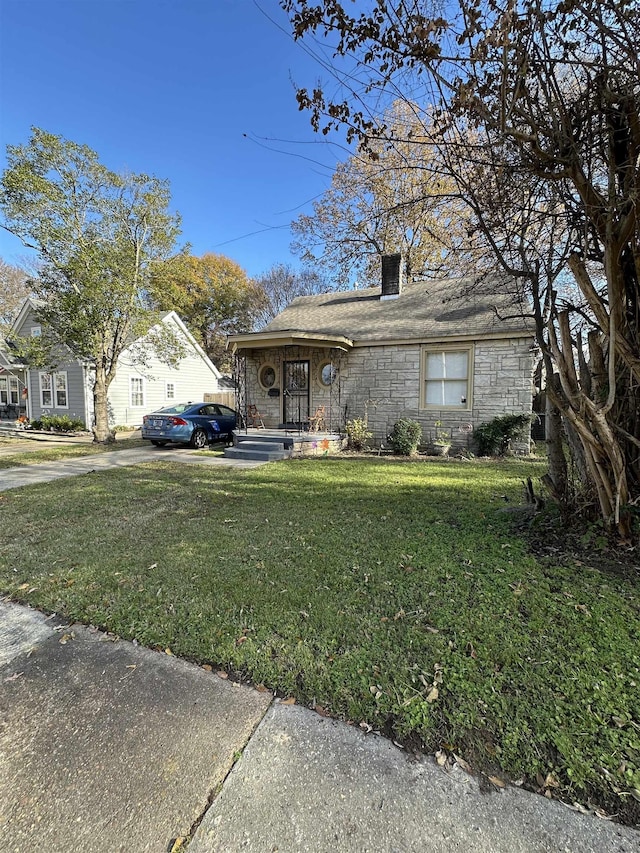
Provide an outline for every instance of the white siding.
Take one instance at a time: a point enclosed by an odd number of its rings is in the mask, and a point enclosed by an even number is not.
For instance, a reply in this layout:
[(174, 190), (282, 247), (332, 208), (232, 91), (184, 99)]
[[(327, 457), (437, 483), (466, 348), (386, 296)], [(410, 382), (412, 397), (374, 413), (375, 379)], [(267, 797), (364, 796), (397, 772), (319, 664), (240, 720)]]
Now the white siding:
[[(174, 327), (186, 347), (187, 353), (177, 366), (169, 366), (153, 356), (148, 360), (148, 364), (143, 366), (134, 364), (129, 353), (125, 351), (120, 358), (116, 375), (109, 390), (110, 420), (112, 426), (139, 426), (142, 422), (143, 415), (175, 403), (204, 400), (204, 394), (215, 393), (219, 388), (217, 375), (198, 351), (188, 340), (184, 339), (178, 326)], [(144, 403), (141, 407), (131, 405), (131, 377), (143, 378)], [(174, 400), (166, 400), (167, 382), (173, 383), (175, 390)]]
[[(126, 350), (120, 358), (115, 378), (109, 390), (109, 416), (111, 426), (137, 426), (141, 424), (143, 415), (173, 403), (204, 400), (204, 395), (217, 392), (219, 388), (218, 372), (181, 323), (175, 319), (175, 315), (169, 314), (162, 321), (172, 328), (186, 350), (186, 355), (177, 366), (168, 366), (152, 355), (145, 366), (135, 364), (133, 354)], [(39, 371), (35, 369), (29, 371), (28, 380), (32, 417), (37, 418), (45, 411), (51, 414), (65, 414), (82, 420), (90, 429), (93, 424), (93, 374), (75, 360), (68, 360), (68, 351), (53, 370), (67, 371), (67, 408), (59, 409), (54, 405), (43, 410), (40, 402)], [(16, 332), (23, 336), (29, 336), (33, 327), (40, 324), (30, 307), (25, 306), (24, 315)], [(131, 402), (131, 377), (143, 378), (144, 405), (132, 407)], [(167, 382), (174, 385), (174, 399), (167, 401)]]

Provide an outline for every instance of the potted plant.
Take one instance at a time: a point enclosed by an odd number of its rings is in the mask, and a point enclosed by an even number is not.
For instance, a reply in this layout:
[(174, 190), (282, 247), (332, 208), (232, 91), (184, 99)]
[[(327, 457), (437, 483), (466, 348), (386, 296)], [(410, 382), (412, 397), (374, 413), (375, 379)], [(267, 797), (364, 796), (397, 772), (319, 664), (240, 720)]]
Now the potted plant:
[(449, 431), (443, 428), (442, 422), (438, 420), (434, 424), (436, 432), (435, 433), (435, 438), (432, 444), (433, 454), (437, 456), (447, 456), (451, 447), (451, 439)]

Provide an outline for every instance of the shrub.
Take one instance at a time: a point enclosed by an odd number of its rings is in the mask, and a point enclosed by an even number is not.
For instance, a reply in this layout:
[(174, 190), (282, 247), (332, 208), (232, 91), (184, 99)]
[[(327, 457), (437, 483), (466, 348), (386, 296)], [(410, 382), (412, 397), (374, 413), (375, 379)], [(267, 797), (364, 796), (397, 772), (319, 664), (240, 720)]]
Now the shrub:
[(530, 415), (524, 414), (510, 414), (499, 416), (486, 423), (481, 425), (474, 430), (474, 438), (480, 456), (503, 456), (509, 448), (510, 441), (516, 438), (525, 438), (530, 425)]
[(42, 415), (41, 418), (32, 421), (31, 425), (33, 429), (42, 430), (49, 430), (61, 432), (67, 432), (84, 431), (86, 428), (84, 423), (79, 419), (70, 417), (66, 415), (59, 416), (51, 415)]
[(367, 423), (364, 419), (358, 418), (346, 422), (346, 429), (348, 441), (348, 448), (359, 451), (365, 447), (367, 440), (372, 437), (372, 433), (369, 431)]
[(442, 422), (438, 420), (434, 422), (435, 429), (436, 427), (435, 439), (433, 443), (434, 445), (445, 446), (451, 446), (451, 436), (449, 431), (443, 428)]
[(401, 419), (395, 423), (392, 431), (389, 437), (394, 453), (398, 455), (410, 456), (415, 454), (422, 436), (422, 428), (418, 422), (408, 419)]

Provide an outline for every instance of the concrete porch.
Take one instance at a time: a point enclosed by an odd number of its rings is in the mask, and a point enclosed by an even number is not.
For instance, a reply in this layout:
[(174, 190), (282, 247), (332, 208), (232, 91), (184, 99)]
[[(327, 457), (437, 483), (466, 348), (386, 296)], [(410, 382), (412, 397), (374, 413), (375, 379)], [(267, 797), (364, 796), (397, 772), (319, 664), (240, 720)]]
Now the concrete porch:
[(315, 432), (281, 429), (264, 429), (250, 428), (246, 430), (234, 430), (234, 446), (225, 449), (224, 454), (227, 458), (239, 458), (268, 461), (294, 457), (327, 455), (338, 452), (346, 447), (346, 436), (333, 432)]

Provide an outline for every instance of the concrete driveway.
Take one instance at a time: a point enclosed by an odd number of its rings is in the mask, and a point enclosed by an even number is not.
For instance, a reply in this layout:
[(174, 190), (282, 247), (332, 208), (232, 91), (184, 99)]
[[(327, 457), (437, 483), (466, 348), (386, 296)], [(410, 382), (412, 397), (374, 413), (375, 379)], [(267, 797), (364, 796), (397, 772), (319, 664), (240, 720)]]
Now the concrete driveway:
[(105, 452), (70, 459), (19, 466), (14, 468), (0, 469), (0, 491), (65, 478), (87, 474), (149, 462), (176, 462), (186, 464), (198, 464), (219, 467), (252, 468), (266, 463), (258, 461), (250, 461), (211, 456), (184, 448), (158, 448), (150, 446)]

